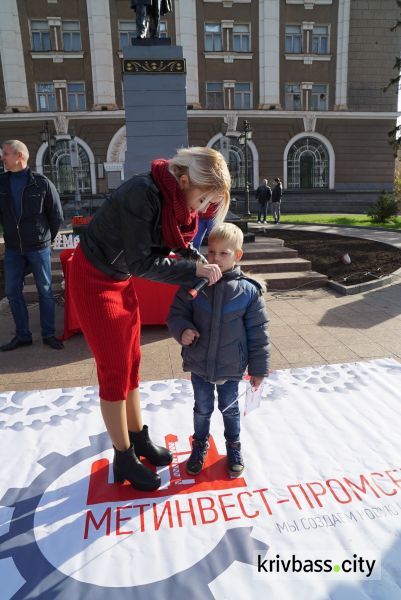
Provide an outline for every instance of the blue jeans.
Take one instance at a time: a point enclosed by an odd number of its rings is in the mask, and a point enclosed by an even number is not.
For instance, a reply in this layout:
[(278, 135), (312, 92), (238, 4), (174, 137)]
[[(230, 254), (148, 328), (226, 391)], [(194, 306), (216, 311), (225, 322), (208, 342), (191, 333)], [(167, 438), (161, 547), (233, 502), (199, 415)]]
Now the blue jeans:
[(206, 233), (209, 234), (214, 224), (214, 219), (204, 219), (200, 218), (198, 224), (198, 229), (195, 237), (192, 242), (194, 247), (199, 250), (201, 246)]
[[(267, 207), (267, 203), (259, 203), (258, 216), (258, 221), (262, 220), (266, 221)], [(262, 218), (263, 216), (263, 220)]]
[(48, 247), (40, 250), (21, 253), (10, 249), (6, 249), (4, 258), (5, 292), (8, 299), (16, 327), (16, 336), (20, 339), (31, 339), (32, 335), (29, 326), (29, 318), (26, 304), (23, 294), (24, 277), (28, 270), (32, 270), (39, 296), (40, 320), (42, 333), (42, 337), (48, 337), (55, 334), (55, 302), (51, 285), (52, 278), (51, 269), (51, 249)]
[(214, 409), (214, 392), (216, 386), (218, 397), (218, 408), (222, 413), (224, 425), (224, 436), (228, 442), (239, 441), (240, 433), (240, 412), (237, 398), (239, 381), (229, 381), (220, 385), (208, 382), (192, 372), (191, 377), (194, 393), (195, 402), (194, 407), (194, 436), (197, 440), (202, 441), (208, 438), (209, 434), (211, 416)]

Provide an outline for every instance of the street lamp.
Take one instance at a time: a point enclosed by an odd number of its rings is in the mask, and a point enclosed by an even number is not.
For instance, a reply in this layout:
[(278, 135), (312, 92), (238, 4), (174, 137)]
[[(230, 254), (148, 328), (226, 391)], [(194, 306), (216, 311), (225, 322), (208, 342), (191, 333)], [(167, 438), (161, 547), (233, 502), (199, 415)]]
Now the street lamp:
[(71, 133), (71, 138), (69, 142), (70, 163), (74, 173), (75, 189), (74, 204), (75, 202), (75, 214), (79, 216), (81, 204), (81, 198), (79, 184), (79, 169), (80, 165), (79, 160), (79, 153), (78, 144), (75, 139), (75, 135)]
[(252, 138), (252, 134), (253, 132), (250, 128), (249, 122), (245, 119), (243, 125), (243, 130), (240, 134), (239, 139), (239, 143), (244, 146), (245, 164), (245, 208), (244, 215), (249, 216), (251, 215), (250, 208), (249, 190), (248, 171), (248, 150), (247, 152), (248, 143)]
[(48, 153), (50, 168), (50, 178), (54, 184), (53, 158), (53, 154), (56, 148), (56, 140), (55, 136), (50, 133), (48, 120), (46, 121), (44, 127), (44, 128), (41, 132), (41, 140), (43, 143), (47, 143), (48, 147)]

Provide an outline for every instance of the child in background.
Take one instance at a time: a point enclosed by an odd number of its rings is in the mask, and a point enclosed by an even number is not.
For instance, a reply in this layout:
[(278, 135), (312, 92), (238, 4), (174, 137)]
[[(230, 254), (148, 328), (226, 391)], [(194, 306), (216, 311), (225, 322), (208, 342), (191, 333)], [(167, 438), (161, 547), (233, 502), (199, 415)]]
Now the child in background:
[(186, 471), (192, 475), (198, 474), (202, 469), (209, 447), (210, 420), (214, 409), (214, 393), (217, 388), (219, 410), (223, 413), (224, 435), (226, 440), (228, 473), (235, 477), (240, 475), (244, 469), (240, 438), (240, 414), (238, 402), (238, 387), (247, 367), (252, 386), (259, 387), (268, 372), (269, 358), (269, 341), (267, 327), (268, 320), (264, 301), (262, 284), (244, 275), (237, 265), (242, 256), (243, 232), (233, 224), (223, 223), (210, 231), (208, 243), (208, 261), (220, 266), (223, 276), (214, 286), (208, 287), (194, 300), (189, 300), (187, 289), (181, 288), (176, 294), (167, 319), (167, 324), (172, 335), (182, 345), (183, 369), (190, 372), (194, 393), (194, 431), (191, 454), (186, 464)]

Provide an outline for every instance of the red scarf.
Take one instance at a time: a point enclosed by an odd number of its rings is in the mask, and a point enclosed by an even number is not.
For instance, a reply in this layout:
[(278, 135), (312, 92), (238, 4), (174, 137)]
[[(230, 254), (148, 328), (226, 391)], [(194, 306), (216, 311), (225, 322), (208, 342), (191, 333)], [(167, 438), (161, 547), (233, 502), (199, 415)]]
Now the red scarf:
[(187, 207), (184, 195), (176, 179), (168, 170), (168, 161), (164, 159), (155, 159), (151, 165), (151, 174), (162, 196), (162, 233), (164, 242), (169, 249), (187, 248), (189, 244), (195, 236), (197, 229), (197, 214), (194, 210)]

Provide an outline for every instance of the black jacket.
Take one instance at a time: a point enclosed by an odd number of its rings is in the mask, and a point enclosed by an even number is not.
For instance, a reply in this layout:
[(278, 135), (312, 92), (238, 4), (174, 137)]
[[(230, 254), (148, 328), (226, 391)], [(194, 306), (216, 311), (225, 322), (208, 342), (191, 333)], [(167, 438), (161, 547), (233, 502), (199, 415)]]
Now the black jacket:
[(282, 198), (282, 194), (283, 190), (282, 185), (281, 183), (277, 183), (273, 188), (272, 193), (272, 202), (280, 202)]
[[(131, 274), (157, 281), (182, 285), (195, 283), (196, 264), (190, 260), (175, 260), (168, 257), (170, 249), (163, 245), (161, 226), (161, 195), (149, 173), (134, 176), (122, 184), (102, 205), (95, 214), (87, 229), (81, 237), (81, 246), (87, 258), (102, 272), (118, 280), (127, 279)], [(183, 255), (189, 258), (197, 258), (201, 255), (195, 250), (183, 251)]]
[(270, 187), (266, 185), (262, 184), (257, 189), (255, 195), (256, 199), (258, 200), (260, 204), (264, 204), (270, 201), (272, 195), (272, 191)]
[(0, 175), (0, 222), (3, 227), (5, 246), (10, 249), (22, 252), (39, 250), (49, 246), (56, 236), (63, 220), (63, 214), (59, 195), (54, 185), (43, 175), (35, 173), (28, 169), (29, 181), (23, 191), (21, 201), (21, 217), (17, 219), (12, 198), (10, 193), (9, 180), (11, 173), (7, 172)]

